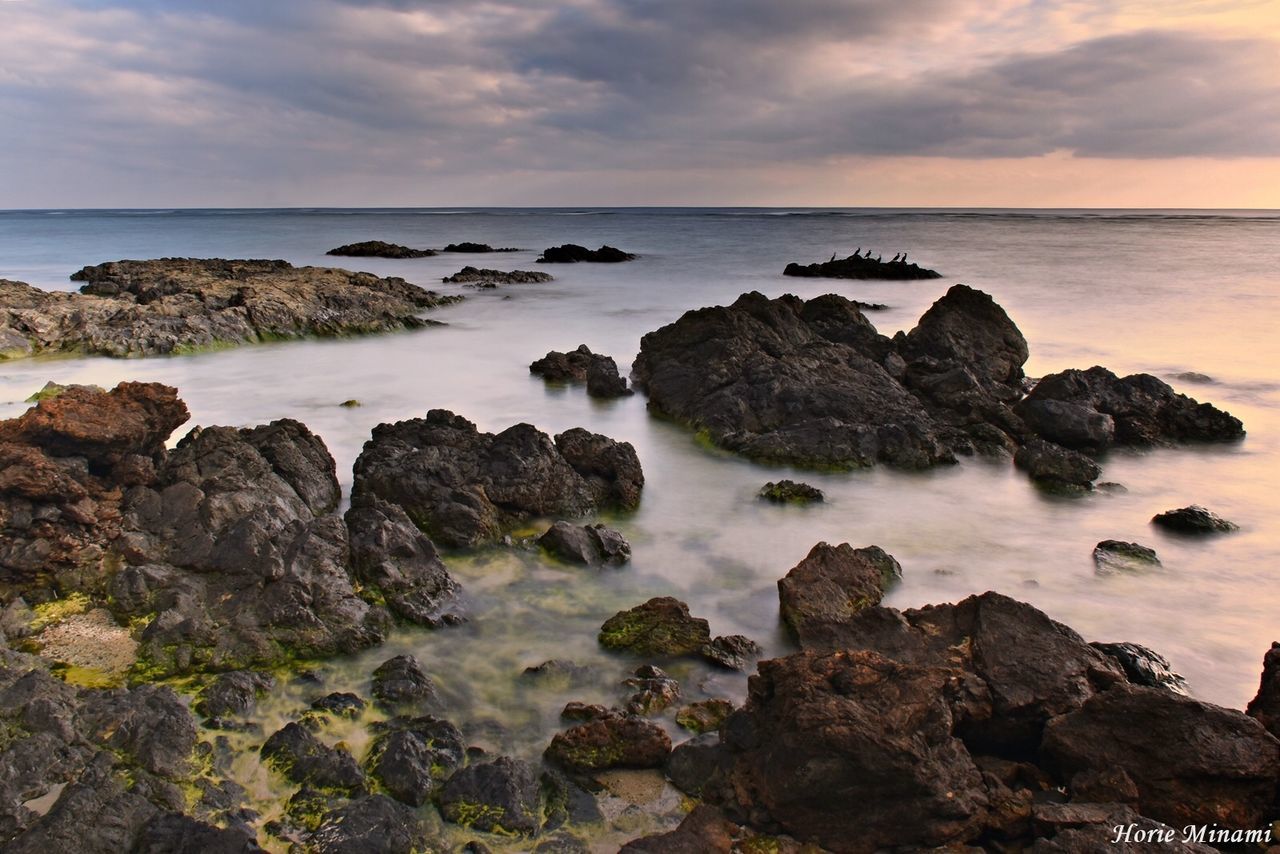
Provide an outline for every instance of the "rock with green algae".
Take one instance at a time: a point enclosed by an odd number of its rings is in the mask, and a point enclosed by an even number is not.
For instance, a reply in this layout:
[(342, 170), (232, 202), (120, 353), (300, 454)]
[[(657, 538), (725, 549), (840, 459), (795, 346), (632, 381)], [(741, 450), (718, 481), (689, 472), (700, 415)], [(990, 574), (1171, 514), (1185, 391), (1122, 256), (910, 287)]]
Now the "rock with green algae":
[(677, 711), (675, 718), (677, 724), (696, 734), (700, 734), (718, 730), (723, 722), (734, 710), (735, 706), (731, 701), (723, 699), (710, 699), (693, 703), (683, 707)]
[(272, 768), (294, 783), (309, 785), (323, 792), (353, 795), (363, 794), (366, 790), (365, 777), (350, 752), (341, 747), (329, 747), (298, 723), (290, 722), (267, 739), (260, 751), (261, 758)]
[(398, 717), (371, 726), (374, 735), (365, 764), (370, 776), (377, 781), (396, 799), (412, 806), (421, 806), (443, 785), (445, 779), (464, 763), (466, 756), (466, 743), (461, 732), (449, 721), (428, 716), (414, 718)]
[(427, 851), (443, 850), (443, 846), (432, 840), (423, 821), (415, 811), (384, 795), (376, 794), (355, 799), (325, 814), (321, 823), (307, 839), (307, 850), (322, 854), (416, 854)]
[(404, 708), (409, 707), (421, 709), (438, 706), (438, 697), (435, 685), (414, 656), (405, 654), (393, 657), (382, 663), (372, 674), (372, 694), (376, 703), (386, 708)]
[(542, 825), (543, 814), (542, 789), (538, 773), (530, 763), (502, 755), (491, 761), (469, 766), (453, 774), (444, 786), (439, 799), (440, 812), (446, 821), (471, 829), (505, 835), (528, 836), (536, 834)]
[(660, 725), (635, 715), (613, 710), (602, 710), (603, 713), (555, 736), (544, 753), (544, 757), (554, 764), (574, 772), (588, 772), (619, 768), (660, 768), (671, 750), (671, 739)]
[(602, 625), (598, 638), (600, 644), (608, 649), (624, 651), (643, 656), (674, 657), (694, 654), (712, 640), (707, 620), (691, 616), (688, 605), (672, 597), (655, 597), (640, 605), (614, 615)]
[(805, 505), (824, 501), (824, 496), (821, 490), (806, 483), (785, 479), (775, 482), (771, 481), (765, 484), (758, 493), (760, 498), (771, 503)]

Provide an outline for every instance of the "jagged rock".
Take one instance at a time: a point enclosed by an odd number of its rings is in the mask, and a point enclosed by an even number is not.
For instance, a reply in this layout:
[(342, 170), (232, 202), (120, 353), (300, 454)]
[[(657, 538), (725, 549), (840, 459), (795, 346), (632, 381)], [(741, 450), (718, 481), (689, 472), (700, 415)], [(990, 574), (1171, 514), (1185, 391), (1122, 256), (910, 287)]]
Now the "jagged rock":
[(627, 562), (630, 558), (631, 551), (630, 546), (621, 533), (599, 524), (584, 526), (576, 526), (560, 520), (538, 539), (538, 544), (556, 557), (564, 561), (592, 566), (607, 565), (617, 566)]
[(675, 717), (676, 723), (697, 735), (718, 730), (723, 721), (733, 712), (735, 707), (732, 702), (722, 699), (711, 699), (693, 703), (678, 710)]
[(47, 292), (19, 282), (0, 280), (0, 342), (5, 358), (15, 358), (56, 351), (122, 357), (176, 354), (207, 347), (314, 336), (327, 337), (420, 328), (433, 323), (418, 316), (422, 310), (458, 301), (460, 297), (441, 296), (401, 280), (331, 268), (295, 267), (283, 261), (175, 259), (120, 261), (85, 268), (73, 275), (73, 280), (86, 282), (79, 293)]
[(675, 746), (668, 757), (665, 768), (666, 775), (679, 790), (694, 797), (700, 797), (705, 790), (709, 795), (720, 791), (726, 786), (727, 776), (734, 764), (734, 758), (716, 733), (708, 732), (685, 741)]
[[(1214, 824), (1234, 828), (1257, 828), (1270, 819), (1280, 772), (1280, 743), (1255, 720), (1240, 713), (1203, 703), (1165, 690), (1118, 684), (1086, 701), (1081, 708), (1047, 723), (1042, 750), (1045, 759), (1067, 776), (1081, 771), (1120, 768), (1133, 780), (1139, 791), (1138, 812), (1176, 827), (1197, 824)], [(1177, 745), (1195, 745), (1193, 750), (1178, 749)]]
[(630, 841), (620, 849), (620, 854), (728, 854), (735, 849), (734, 844), (740, 828), (728, 820), (715, 808), (707, 805), (698, 805), (683, 819), (677, 829), (663, 834), (655, 834)]
[(569, 701), (562, 710), (561, 718), (573, 721), (589, 721), (604, 718), (616, 711), (599, 704), (587, 704), (577, 701)]
[(274, 680), (269, 674), (246, 671), (232, 671), (218, 676), (201, 691), (192, 709), (206, 718), (218, 721), (229, 718), (244, 717), (253, 711), (260, 695), (274, 687)]
[(427, 849), (430, 840), (422, 821), (413, 810), (384, 795), (379, 794), (356, 799), (330, 813), (308, 840), (309, 849), (321, 854), (413, 854)]
[(459, 591), (432, 542), (413, 523), (401, 507), (373, 496), (362, 496), (354, 501), (344, 517), (349, 535), (350, 561), (353, 574), (364, 585), (381, 594), (389, 610), (400, 619), (417, 624), (435, 627), (460, 619), (450, 610)]
[(459, 272), (442, 279), (443, 283), (468, 284), (481, 287), (511, 284), (545, 283), (553, 280), (553, 276), (544, 272), (518, 270), (506, 271), (470, 266), (464, 266)]
[(576, 244), (565, 244), (558, 247), (552, 247), (544, 250), (541, 256), (536, 261), (540, 263), (572, 263), (581, 262), (614, 263), (634, 260), (637, 256), (607, 245), (602, 245), (598, 250), (592, 250)]
[(529, 424), (518, 424), (498, 434), (480, 433), (472, 423), (445, 410), (432, 410), (425, 418), (377, 426), (356, 463), (352, 502), (374, 496), (401, 507), (414, 523), (435, 540), (451, 547), (472, 546), (498, 538), (506, 529), (537, 515), (583, 516), (605, 507), (631, 509), (637, 506), (644, 478), (633, 446), (576, 428), (557, 435), (555, 441)]
[(804, 645), (807, 639), (826, 625), (843, 623), (863, 609), (879, 604), (886, 589), (901, 578), (901, 567), (895, 559), (878, 547), (872, 546), (855, 550), (847, 542), (835, 547), (823, 542), (814, 546), (806, 557), (778, 581), (782, 620)]
[(1280, 643), (1273, 642), (1264, 657), (1263, 668), (1258, 691), (1247, 706), (1246, 713), (1260, 722), (1274, 736), (1280, 739)]
[(544, 831), (556, 829), (570, 822), (577, 824), (589, 824), (604, 821), (604, 816), (594, 795), (564, 774), (554, 769), (547, 769), (541, 777), (544, 801), (545, 820), (543, 826)]
[(412, 806), (420, 806), (438, 790), (446, 778), (464, 763), (466, 756), (466, 745), (461, 732), (448, 721), (430, 717), (405, 718), (398, 717), (374, 725), (375, 736), (364, 764), (371, 776), (382, 784), (393, 797)]
[(1103, 450), (1110, 445), (1147, 446), (1199, 441), (1233, 441), (1245, 435), (1241, 422), (1227, 413), (1177, 393), (1164, 382), (1148, 374), (1136, 374), (1121, 378), (1105, 368), (1093, 367), (1086, 371), (1070, 370), (1044, 377), (1015, 409), (1030, 428), (1044, 438), (1072, 448)]
[(729, 670), (744, 670), (762, 654), (762, 648), (753, 640), (741, 635), (732, 635), (728, 636), (718, 636), (700, 648), (699, 652), (702, 657), (711, 663)]
[(529, 763), (503, 756), (491, 761), (466, 767), (449, 778), (441, 794), (439, 803), (441, 814), (447, 821), (476, 830), (512, 835), (530, 836), (537, 833), (542, 823), (542, 789), (538, 774)]
[(366, 705), (364, 700), (355, 694), (348, 692), (334, 692), (314, 700), (309, 706), (312, 710), (352, 719), (358, 717), (364, 710)]
[(759, 497), (772, 503), (805, 505), (805, 504), (822, 502), (824, 498), (822, 491), (810, 485), (785, 479), (777, 482), (768, 482), (758, 493)]
[(155, 818), (144, 828), (134, 849), (134, 854), (179, 854), (183, 852), (200, 852), (204, 854), (256, 854), (263, 851), (251, 830), (243, 825), (234, 827), (220, 828), (179, 813), (166, 813)]
[(1014, 457), (1015, 466), (1027, 472), (1034, 481), (1047, 486), (1059, 488), (1091, 490), (1094, 482), (1101, 474), (1101, 467), (1086, 455), (1037, 437), (1031, 439), (1017, 451)]
[(612, 768), (660, 768), (671, 751), (671, 740), (661, 726), (634, 715), (611, 711), (556, 735), (544, 753), (546, 759), (571, 771), (582, 772), (600, 771)]
[(871, 258), (869, 250), (867, 255), (854, 254), (844, 258), (833, 258), (829, 261), (804, 265), (793, 262), (786, 265), (782, 275), (796, 277), (814, 277), (858, 279), (914, 280), (942, 278), (938, 272), (904, 261), (892, 260), (888, 262)]
[(645, 657), (675, 657), (698, 653), (711, 639), (709, 624), (705, 619), (692, 617), (686, 604), (671, 597), (655, 597), (640, 605), (614, 615), (602, 625), (598, 638), (601, 645), (609, 649), (625, 651)]
[(547, 355), (530, 364), (530, 372), (550, 382), (586, 383), (588, 394), (594, 397), (607, 398), (626, 396), (633, 393), (627, 386), (626, 380), (619, 375), (616, 362), (610, 357), (594, 353), (584, 344), (569, 352), (549, 351)]
[(1170, 662), (1158, 653), (1146, 647), (1129, 642), (1111, 643), (1092, 642), (1091, 646), (1109, 656), (1120, 664), (1130, 682), (1136, 685), (1155, 688), (1162, 688), (1177, 694), (1188, 695), (1188, 689), (1184, 678), (1173, 670)]
[(446, 252), (463, 253), (480, 253), (509, 252), (520, 251), (511, 247), (495, 248), (487, 244), (467, 241), (463, 241), (458, 243), (451, 243), (445, 246), (442, 251)]
[(578, 664), (572, 661), (561, 659), (552, 659), (539, 664), (526, 667), (521, 674), (524, 679), (533, 679), (558, 683), (562, 683), (567, 687), (578, 687), (590, 684), (596, 680), (595, 670), (591, 667)]
[(435, 706), (439, 703), (435, 685), (412, 655), (400, 655), (383, 662), (372, 674), (372, 695), (377, 703), (389, 707), (410, 706), (420, 708)]
[(623, 684), (637, 691), (627, 700), (626, 711), (631, 714), (643, 716), (651, 716), (661, 712), (673, 704), (680, 696), (680, 684), (660, 668), (652, 665), (644, 665), (636, 670), (634, 677), (626, 679)]
[(1100, 573), (1111, 573), (1119, 571), (1139, 571), (1162, 565), (1155, 550), (1137, 543), (1115, 540), (1105, 540), (1098, 543), (1093, 550), (1093, 559)]
[(1187, 507), (1163, 512), (1152, 518), (1152, 523), (1168, 530), (1186, 534), (1200, 534), (1225, 533), (1238, 530), (1240, 526), (1199, 505), (1191, 505)]
[(371, 240), (344, 245), (327, 251), (325, 255), (336, 256), (359, 257), (372, 257), (398, 259), (411, 259), (429, 257), (437, 254), (434, 250), (426, 249), (414, 249), (400, 245), (377, 240)]
[(320, 791), (357, 795), (365, 793), (365, 778), (354, 758), (347, 750), (337, 747), (329, 747), (321, 742), (308, 730), (296, 723), (291, 722), (268, 738), (260, 750), (261, 757), (267, 764), (294, 783), (311, 786)]

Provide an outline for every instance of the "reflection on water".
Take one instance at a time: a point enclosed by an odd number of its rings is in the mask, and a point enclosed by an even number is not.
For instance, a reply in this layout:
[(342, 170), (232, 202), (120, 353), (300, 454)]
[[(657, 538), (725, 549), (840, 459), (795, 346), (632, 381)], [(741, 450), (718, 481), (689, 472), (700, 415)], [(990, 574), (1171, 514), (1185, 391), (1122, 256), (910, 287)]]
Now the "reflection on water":
[[(372, 667), (401, 650), (415, 653), (451, 700), (449, 714), (478, 742), (534, 757), (558, 727), (558, 709), (568, 699), (616, 702), (632, 661), (598, 651), (594, 632), (610, 614), (657, 594), (678, 595), (719, 634), (749, 634), (774, 655), (789, 648), (778, 627), (776, 581), (819, 540), (880, 545), (900, 560), (905, 576), (887, 601), (904, 608), (994, 589), (1031, 602), (1092, 639), (1144, 643), (1167, 656), (1201, 698), (1240, 708), (1255, 690), (1263, 652), (1274, 639), (1280, 530), (1280, 442), (1280, 345), (1274, 335), (1280, 315), (1280, 223), (1274, 218), (939, 215), (849, 217), (621, 211), (566, 217), (542, 213), (213, 214), (164, 217), (0, 215), (0, 276), (65, 287), (64, 277), (80, 265), (123, 257), (176, 255), (284, 257), (296, 263), (333, 263), (321, 253), (337, 244), (370, 237), (426, 247), (473, 239), (531, 250), (492, 258), (502, 266), (530, 269), (538, 249), (563, 242), (610, 243), (644, 256), (634, 264), (547, 266), (558, 281), (478, 293), (437, 282), (475, 258), (442, 256), (412, 261), (350, 260), (348, 265), (467, 295), (467, 302), (433, 313), (449, 327), (356, 340), (271, 344), (183, 358), (132, 361), (45, 359), (0, 366), (0, 415), (16, 415), (23, 399), (49, 379), (110, 385), (122, 379), (157, 380), (177, 385), (199, 424), (250, 425), (285, 416), (301, 419), (326, 440), (347, 488), (352, 464), (373, 425), (448, 407), (492, 431), (526, 420), (551, 433), (579, 425), (635, 444), (648, 480), (639, 511), (610, 521), (633, 543), (632, 564), (602, 573), (553, 565), (530, 552), (493, 551), (450, 558), (451, 569), (468, 590), (471, 623), (438, 633), (401, 631), (386, 647), (319, 667), (327, 690), (365, 690)], [(1003, 304), (1031, 341), (1030, 375), (1100, 363), (1120, 372), (1203, 372), (1215, 382), (1174, 386), (1242, 417), (1250, 436), (1240, 445), (1111, 454), (1103, 475), (1128, 491), (1068, 499), (1042, 495), (1006, 461), (974, 460), (933, 472), (804, 473), (749, 463), (699, 446), (685, 429), (647, 416), (641, 396), (600, 404), (578, 389), (549, 389), (526, 373), (533, 358), (583, 343), (628, 365), (643, 335), (692, 307), (727, 302), (744, 290), (811, 296), (830, 291), (891, 307), (871, 317), (887, 335), (906, 327), (955, 280), (983, 288)], [(784, 263), (819, 259), (860, 245), (888, 255), (905, 250), (946, 277), (925, 283), (856, 283), (781, 278)], [(1204, 504), (1242, 525), (1239, 533), (1206, 541), (1174, 537), (1149, 526), (1153, 513), (1194, 502)], [(1157, 549), (1164, 566), (1142, 574), (1097, 575), (1090, 556), (1094, 543), (1107, 538), (1137, 540)], [(519, 679), (522, 669), (554, 657), (597, 666), (602, 677), (590, 687), (540, 686)], [(755, 490), (780, 475), (801, 478), (825, 490), (828, 503), (799, 509), (757, 503)], [(743, 695), (746, 680), (690, 664), (674, 668), (689, 698)], [(269, 707), (279, 723), (314, 689), (298, 688)]]

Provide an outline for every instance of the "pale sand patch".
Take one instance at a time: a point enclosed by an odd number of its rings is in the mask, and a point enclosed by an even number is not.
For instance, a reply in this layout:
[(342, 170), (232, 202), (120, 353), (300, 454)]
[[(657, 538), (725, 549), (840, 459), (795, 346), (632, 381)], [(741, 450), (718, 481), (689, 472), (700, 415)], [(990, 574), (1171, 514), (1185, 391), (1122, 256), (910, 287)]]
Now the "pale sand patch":
[(73, 666), (90, 669), (109, 677), (121, 677), (136, 660), (138, 644), (124, 627), (118, 626), (106, 609), (94, 609), (84, 613), (70, 616), (45, 629), (36, 639), (41, 645), (41, 656)]

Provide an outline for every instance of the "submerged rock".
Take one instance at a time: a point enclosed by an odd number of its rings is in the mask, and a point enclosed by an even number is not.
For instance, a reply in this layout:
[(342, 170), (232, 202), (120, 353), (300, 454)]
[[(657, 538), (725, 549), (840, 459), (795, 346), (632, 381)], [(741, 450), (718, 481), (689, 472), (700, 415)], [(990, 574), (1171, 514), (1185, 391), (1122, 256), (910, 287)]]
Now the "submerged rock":
[(1155, 550), (1137, 543), (1115, 540), (1105, 540), (1098, 543), (1093, 550), (1093, 559), (1100, 573), (1107, 573), (1119, 571), (1138, 571), (1162, 565)]
[(682, 727), (694, 733), (695, 735), (718, 730), (725, 719), (733, 712), (735, 708), (732, 702), (722, 699), (711, 699), (693, 703), (678, 710), (675, 717), (676, 723)]
[(1032, 438), (1016, 452), (1014, 459), (1015, 465), (1026, 472), (1034, 481), (1050, 488), (1092, 490), (1094, 481), (1101, 475), (1101, 468), (1096, 462), (1081, 453), (1039, 438)]
[(379, 704), (393, 708), (404, 706), (418, 708), (432, 707), (438, 704), (438, 696), (434, 683), (427, 675), (412, 655), (399, 655), (384, 662), (372, 673), (372, 695)]
[(656, 597), (629, 610), (620, 612), (607, 620), (602, 626), (598, 638), (601, 645), (608, 649), (626, 651), (639, 656), (668, 658), (695, 654), (712, 641), (708, 621), (691, 616), (687, 604), (670, 597)]
[(618, 397), (632, 394), (623, 378), (619, 374), (616, 362), (610, 357), (594, 353), (584, 344), (569, 352), (549, 351), (547, 355), (530, 364), (530, 372), (550, 382), (585, 383), (591, 396), (605, 398)]
[(1176, 694), (1189, 695), (1184, 677), (1173, 671), (1171, 663), (1158, 653), (1146, 647), (1137, 644), (1125, 642), (1117, 643), (1105, 643), (1093, 642), (1092, 646), (1117, 661), (1121, 666), (1130, 682), (1137, 685), (1168, 690)]
[(425, 418), (377, 426), (354, 466), (353, 504), (373, 496), (400, 507), (415, 524), (435, 540), (452, 547), (473, 546), (499, 538), (505, 530), (536, 516), (583, 516), (605, 508), (632, 509), (638, 505), (644, 478), (633, 446), (576, 428), (552, 438), (528, 424), (518, 424), (496, 435), (479, 432), (470, 421), (444, 410), (431, 410)]
[(835, 547), (823, 542), (815, 545), (804, 559), (787, 573), (778, 583), (782, 620), (804, 645), (807, 639), (824, 631), (823, 626), (843, 623), (859, 612), (880, 602), (886, 589), (901, 578), (901, 567), (895, 559), (878, 547), (872, 546), (855, 550), (847, 542)]
[(312, 336), (329, 337), (420, 328), (433, 323), (418, 316), (421, 311), (461, 299), (438, 295), (402, 280), (331, 268), (295, 267), (283, 261), (239, 261), (188, 259), (163, 259), (151, 261), (121, 261), (84, 268), (71, 278), (86, 283), (79, 293), (47, 292), (19, 282), (0, 280), (0, 343), (0, 357), (14, 358), (55, 351), (121, 357), (177, 354), (203, 348)]
[(598, 250), (592, 250), (576, 244), (567, 244), (557, 247), (552, 247), (544, 250), (541, 256), (536, 260), (540, 263), (570, 263), (581, 262), (614, 263), (634, 260), (637, 256), (607, 245), (602, 245)]
[(355, 799), (330, 812), (308, 840), (308, 848), (320, 854), (414, 854), (428, 849), (430, 839), (422, 821), (414, 811), (384, 795), (378, 794)]
[(938, 272), (901, 260), (882, 261), (878, 258), (871, 258), (869, 251), (866, 256), (855, 254), (838, 259), (833, 256), (829, 261), (804, 265), (793, 262), (786, 265), (782, 275), (797, 277), (814, 277), (858, 279), (916, 280), (942, 278)]
[(578, 526), (559, 520), (536, 541), (540, 546), (556, 557), (567, 562), (593, 566), (608, 565), (617, 566), (625, 563), (630, 559), (631, 551), (630, 545), (620, 533), (601, 524)]
[(716, 636), (698, 650), (702, 657), (712, 664), (731, 670), (744, 670), (762, 654), (762, 647), (753, 640), (742, 635)]
[(372, 240), (343, 245), (327, 251), (325, 255), (336, 256), (359, 257), (373, 257), (397, 259), (409, 259), (429, 257), (437, 254), (434, 250), (426, 249), (414, 249), (400, 245), (377, 240)]
[(773, 503), (802, 505), (824, 501), (824, 496), (821, 490), (808, 484), (785, 479), (777, 482), (768, 482), (761, 489), (758, 494), (760, 498)]
[(245, 717), (255, 709), (260, 696), (274, 687), (275, 681), (269, 674), (246, 671), (235, 671), (221, 674), (202, 690), (193, 706), (195, 712), (218, 723), (224, 719)]
[(260, 750), (263, 761), (294, 783), (311, 786), (320, 791), (353, 795), (363, 794), (365, 790), (365, 777), (352, 755), (344, 748), (327, 746), (301, 725), (291, 722), (268, 738)]
[(507, 835), (531, 836), (537, 833), (542, 823), (542, 788), (538, 773), (528, 762), (503, 756), (488, 762), (469, 766), (453, 774), (445, 785), (439, 800), (440, 812), (446, 821), (476, 830)]
[(487, 244), (467, 241), (456, 243), (451, 243), (445, 246), (442, 251), (446, 252), (463, 253), (482, 253), (505, 252), (514, 252), (519, 250), (511, 247), (495, 248)]
[(374, 735), (364, 767), (393, 797), (412, 806), (422, 806), (443, 784), (445, 779), (466, 761), (466, 744), (461, 732), (451, 722), (431, 717), (398, 717), (373, 725)]
[(310, 710), (331, 714), (337, 717), (352, 719), (358, 718), (366, 706), (365, 701), (357, 695), (349, 692), (333, 692), (311, 702)]
[(1238, 525), (1199, 505), (1191, 505), (1186, 507), (1168, 511), (1158, 514), (1151, 519), (1152, 523), (1168, 530), (1186, 534), (1205, 534), (1234, 532), (1239, 529)]
[(671, 750), (670, 738), (662, 727), (635, 715), (610, 710), (555, 736), (543, 755), (547, 760), (574, 772), (590, 772), (618, 768), (660, 768)]
[(442, 279), (442, 283), (467, 284), (483, 287), (513, 284), (544, 283), (552, 281), (554, 277), (550, 274), (538, 271), (526, 271), (522, 270), (504, 271), (477, 267), (467, 265), (458, 272)]

